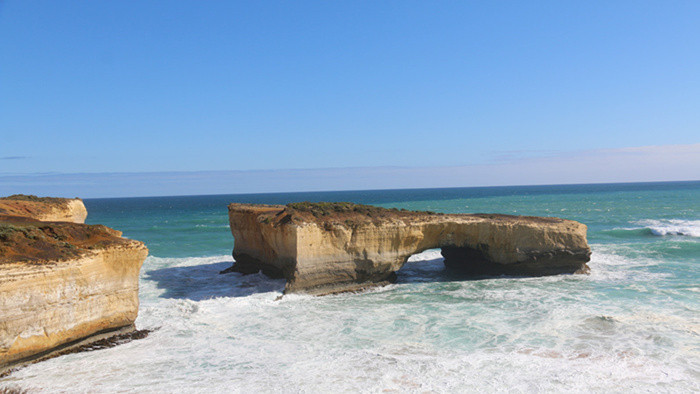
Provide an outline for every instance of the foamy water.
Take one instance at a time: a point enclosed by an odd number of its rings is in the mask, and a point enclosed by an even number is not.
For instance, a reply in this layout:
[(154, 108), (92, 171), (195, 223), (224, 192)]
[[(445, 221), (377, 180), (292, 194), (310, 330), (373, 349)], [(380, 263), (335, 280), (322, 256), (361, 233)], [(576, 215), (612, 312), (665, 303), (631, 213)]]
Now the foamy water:
[(664, 220), (648, 220), (643, 220), (636, 223), (649, 229), (655, 235), (663, 236), (668, 235), (677, 235), (695, 237), (700, 237), (700, 220), (680, 220), (676, 219)]
[[(642, 199), (637, 192), (562, 196), (513, 196), (451, 200), (411, 201), (393, 206), (451, 212), (474, 206), (476, 211), (500, 211), (542, 215), (548, 210), (587, 223), (593, 250), (590, 275), (564, 275), (536, 278), (499, 277), (476, 280), (445, 270), (439, 250), (430, 250), (412, 257), (399, 273), (397, 283), (361, 293), (319, 297), (288, 295), (281, 298), (284, 282), (259, 275), (218, 274), (231, 265), (231, 237), (225, 225), (225, 209), (196, 207), (190, 213), (165, 201), (148, 202), (148, 216), (140, 210), (125, 218), (121, 207), (113, 217), (98, 214), (92, 219), (127, 231), (126, 236), (147, 241), (153, 255), (148, 257), (142, 269), (138, 328), (154, 330), (148, 337), (109, 349), (67, 355), (29, 366), (1, 379), (0, 383), (43, 392), (204, 392), (208, 393), (307, 392), (563, 392), (700, 392), (700, 272), (700, 241), (693, 232), (697, 230), (697, 209), (684, 191), (660, 204), (651, 192)], [(200, 252), (206, 257), (180, 256)], [(131, 200), (111, 204), (137, 204)]]
[[(664, 280), (664, 275), (637, 269), (654, 263), (629, 261), (602, 248), (594, 251), (590, 276), (560, 276), (541, 278), (502, 278), (462, 281), (448, 278), (437, 250), (414, 256), (401, 273), (397, 284), (363, 293), (323, 297), (285, 296), (279, 301), (285, 282), (260, 275), (217, 274), (233, 261), (227, 256), (200, 258), (148, 258), (141, 279), (141, 305), (137, 327), (155, 330), (147, 338), (109, 349), (69, 355), (24, 368), (4, 381), (20, 383), (25, 388), (64, 392), (124, 391), (187, 392), (378, 392), (382, 391), (425, 392), (578, 390), (591, 391), (665, 390), (700, 391), (698, 368), (700, 323), (697, 312), (681, 301), (669, 303), (664, 311), (651, 305), (641, 306), (633, 298), (656, 292), (654, 281)], [(614, 291), (636, 294), (627, 300), (614, 297)]]

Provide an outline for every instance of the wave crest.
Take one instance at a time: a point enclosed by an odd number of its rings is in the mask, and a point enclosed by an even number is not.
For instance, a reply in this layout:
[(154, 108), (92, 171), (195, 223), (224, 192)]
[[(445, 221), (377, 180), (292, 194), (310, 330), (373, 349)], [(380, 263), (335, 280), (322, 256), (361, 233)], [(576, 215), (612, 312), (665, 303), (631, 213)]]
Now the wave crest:
[(603, 231), (603, 233), (613, 236), (623, 238), (643, 236), (681, 236), (697, 238), (700, 237), (700, 220), (665, 219), (661, 220), (648, 219), (634, 222), (632, 223), (642, 227), (636, 227), (618, 228)]
[(659, 236), (674, 235), (681, 236), (700, 237), (700, 220), (690, 220), (671, 219), (667, 220), (644, 220), (634, 223), (640, 225), (649, 230), (654, 235)]

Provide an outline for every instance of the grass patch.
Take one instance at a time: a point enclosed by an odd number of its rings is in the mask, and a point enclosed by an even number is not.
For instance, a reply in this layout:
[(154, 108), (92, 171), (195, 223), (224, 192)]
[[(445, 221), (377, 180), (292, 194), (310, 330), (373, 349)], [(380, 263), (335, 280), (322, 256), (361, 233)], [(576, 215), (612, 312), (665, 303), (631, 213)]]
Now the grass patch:
[(25, 262), (56, 261), (73, 258), (89, 250), (102, 249), (116, 243), (128, 242), (111, 229), (100, 225), (92, 225), (64, 222), (46, 223), (25, 218), (0, 215), (0, 264), (24, 261)]
[(326, 216), (339, 213), (356, 213), (369, 216), (376, 214), (391, 212), (398, 212), (398, 209), (394, 208), (390, 209), (367, 205), (357, 204), (349, 202), (320, 202), (314, 203), (307, 201), (303, 202), (286, 204), (288, 208), (301, 212), (308, 212), (317, 217), (322, 216)]
[(386, 208), (369, 205), (358, 204), (349, 202), (306, 202), (291, 203), (286, 205), (287, 209), (293, 211), (310, 213), (316, 217), (320, 217), (339, 214), (357, 214), (372, 217), (381, 217), (390, 215), (415, 214), (436, 214), (435, 212), (427, 211), (408, 211), (404, 209), (390, 208)]
[(63, 198), (49, 197), (39, 197), (35, 195), (14, 194), (9, 196), (0, 198), (5, 200), (24, 201), (36, 202), (55, 203), (59, 203), (67, 200)]
[(8, 223), (4, 223), (0, 222), (0, 241), (8, 241), (18, 236), (25, 237), (31, 239), (35, 239), (37, 236), (34, 231), (25, 227), (19, 227)]

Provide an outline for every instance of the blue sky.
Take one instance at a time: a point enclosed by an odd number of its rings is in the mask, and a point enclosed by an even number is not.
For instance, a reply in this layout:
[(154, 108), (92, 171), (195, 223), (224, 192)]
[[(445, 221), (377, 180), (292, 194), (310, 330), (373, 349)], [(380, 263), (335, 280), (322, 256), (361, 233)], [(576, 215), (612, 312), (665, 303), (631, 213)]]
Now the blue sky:
[[(699, 179), (700, 167), (700, 1), (527, 2), (329, 1), (310, 2), (78, 1), (23, 1), (0, 1), (0, 194), (23, 192), (93, 196), (226, 193), (276, 191), (672, 180)], [(119, 189), (108, 187), (119, 178)]]

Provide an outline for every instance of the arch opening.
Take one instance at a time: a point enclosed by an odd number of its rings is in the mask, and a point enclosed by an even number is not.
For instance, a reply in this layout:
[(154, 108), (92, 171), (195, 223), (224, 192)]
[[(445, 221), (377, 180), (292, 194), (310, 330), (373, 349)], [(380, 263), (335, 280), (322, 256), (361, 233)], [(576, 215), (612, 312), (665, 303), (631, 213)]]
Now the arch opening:
[(511, 264), (507, 265), (495, 263), (487, 257), (484, 249), (486, 245), (481, 245), (477, 248), (452, 246), (444, 246), (440, 248), (435, 248), (415, 253), (409, 257), (400, 270), (396, 271), (396, 283), (416, 283), (475, 280), (504, 276), (533, 276), (533, 273), (521, 264)]
[(439, 282), (461, 281), (483, 279), (490, 277), (490, 275), (482, 273), (475, 269), (469, 269), (474, 265), (478, 265), (480, 260), (472, 260), (458, 261), (452, 253), (455, 251), (447, 251), (449, 258), (445, 257), (445, 248), (438, 248), (430, 249), (411, 255), (401, 269), (395, 272), (395, 283), (416, 283)]

